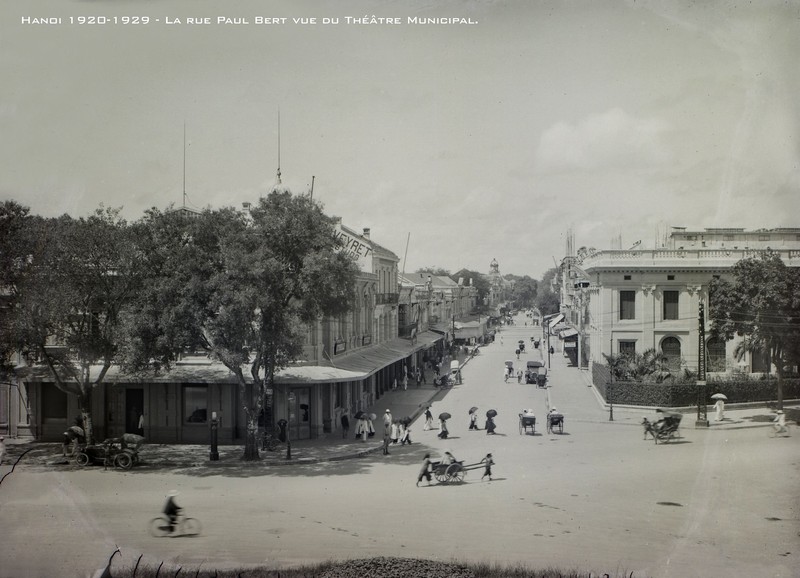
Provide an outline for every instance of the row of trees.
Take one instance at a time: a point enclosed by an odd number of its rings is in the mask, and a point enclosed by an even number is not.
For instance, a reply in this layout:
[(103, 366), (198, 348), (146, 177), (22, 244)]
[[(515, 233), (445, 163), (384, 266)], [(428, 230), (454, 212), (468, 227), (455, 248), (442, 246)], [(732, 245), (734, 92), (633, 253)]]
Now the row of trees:
[(305, 337), (305, 325), (323, 316), (344, 314), (352, 305), (357, 265), (340, 248), (334, 234), (334, 220), (323, 213), (321, 205), (304, 196), (294, 196), (287, 191), (273, 191), (245, 214), (230, 208), (203, 211), (196, 219), (186, 219), (181, 212), (152, 209), (133, 224), (122, 219), (118, 210), (101, 208), (87, 218), (60, 217), (52, 220), (30, 215), (29, 209), (9, 200), (0, 205), (0, 280), (4, 301), (0, 339), (0, 358), (5, 363), (17, 352), (46, 365), (59, 389), (76, 396), (88, 439), (92, 438), (91, 391), (102, 383), (113, 364), (131, 373), (167, 370), (182, 352), (200, 350), (227, 366), (238, 379), (248, 423), (244, 459), (258, 459), (257, 428), (259, 414), (271, 404), (267, 396), (275, 373), (300, 355)]

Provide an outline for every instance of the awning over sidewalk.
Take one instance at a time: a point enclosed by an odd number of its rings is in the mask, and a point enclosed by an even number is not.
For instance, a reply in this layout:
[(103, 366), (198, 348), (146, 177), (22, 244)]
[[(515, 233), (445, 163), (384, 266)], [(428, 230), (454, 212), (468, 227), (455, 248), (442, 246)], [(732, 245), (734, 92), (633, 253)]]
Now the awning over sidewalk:
[(573, 328), (569, 328), (562, 330), (559, 334), (560, 338), (565, 340), (571, 338), (577, 338), (578, 332), (578, 331)]
[(564, 320), (564, 315), (560, 313), (558, 315), (551, 320), (550, 320), (548, 325), (550, 329), (554, 328), (557, 324), (563, 320)]

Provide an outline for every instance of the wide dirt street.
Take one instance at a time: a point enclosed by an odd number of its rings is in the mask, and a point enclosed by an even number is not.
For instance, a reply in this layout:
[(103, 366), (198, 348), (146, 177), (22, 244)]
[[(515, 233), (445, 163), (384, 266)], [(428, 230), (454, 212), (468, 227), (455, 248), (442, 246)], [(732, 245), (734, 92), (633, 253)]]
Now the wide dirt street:
[[(211, 475), (202, 468), (191, 474), (65, 468), (50, 470), (21, 466), (0, 486), (3, 538), (0, 542), (0, 576), (81, 576), (102, 565), (117, 545), (127, 565), (143, 552), (148, 560), (178, 562), (185, 570), (257, 563), (286, 565), (337, 558), (383, 556), (407, 556), (552, 566), (651, 577), (732, 576), (800, 577), (800, 490), (800, 435), (770, 440), (765, 427), (694, 428), (694, 415), (684, 416), (681, 439), (665, 445), (643, 440), (638, 421), (650, 412), (617, 409), (612, 423), (577, 369), (569, 367), (559, 352), (553, 355), (549, 389), (502, 380), (503, 360), (515, 361), (514, 344), (535, 334), (521, 323), (504, 329), (495, 343), (486, 347), (464, 368), (464, 383), (439, 395), (432, 412), (451, 412), (450, 440), (442, 441), (418, 421), (413, 427), (413, 446), (392, 447), (390, 457), (375, 452), (365, 458), (300, 466), (275, 467), (266, 474), (246, 475), (239, 467)], [(422, 456), (429, 450), (437, 459), (446, 448), (470, 465), (492, 451), (496, 463), (493, 481), (481, 480), (482, 469), (468, 471), (464, 483), (414, 487)], [(146, 533), (147, 521), (158, 514), (168, 489), (180, 489), (182, 505), (205, 525), (202, 536), (194, 538), (156, 539)], [(478, 405), (483, 429), (485, 410), (497, 409), (497, 436), (467, 430), (469, 407)], [(566, 416), (564, 434), (546, 434), (543, 418), (549, 402)], [(535, 435), (520, 435), (517, 415), (524, 407), (532, 407), (539, 419)]]

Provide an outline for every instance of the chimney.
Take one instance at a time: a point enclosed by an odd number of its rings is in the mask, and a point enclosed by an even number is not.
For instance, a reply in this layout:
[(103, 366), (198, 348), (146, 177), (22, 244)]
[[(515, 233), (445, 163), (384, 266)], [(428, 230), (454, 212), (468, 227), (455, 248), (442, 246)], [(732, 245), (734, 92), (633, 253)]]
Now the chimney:
[(370, 228), (363, 228), (363, 232), (362, 236), (367, 239), (370, 239)]

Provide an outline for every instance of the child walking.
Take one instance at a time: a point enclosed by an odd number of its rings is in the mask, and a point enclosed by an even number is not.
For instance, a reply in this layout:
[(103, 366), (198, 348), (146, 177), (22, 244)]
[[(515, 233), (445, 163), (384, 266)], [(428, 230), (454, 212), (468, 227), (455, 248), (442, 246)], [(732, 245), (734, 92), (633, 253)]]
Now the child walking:
[(485, 463), (485, 469), (484, 473), (481, 478), (481, 480), (488, 475), (490, 481), (492, 481), (492, 475), (491, 466), (494, 464), (491, 453), (488, 453), (485, 458), (482, 459), (480, 463)]

